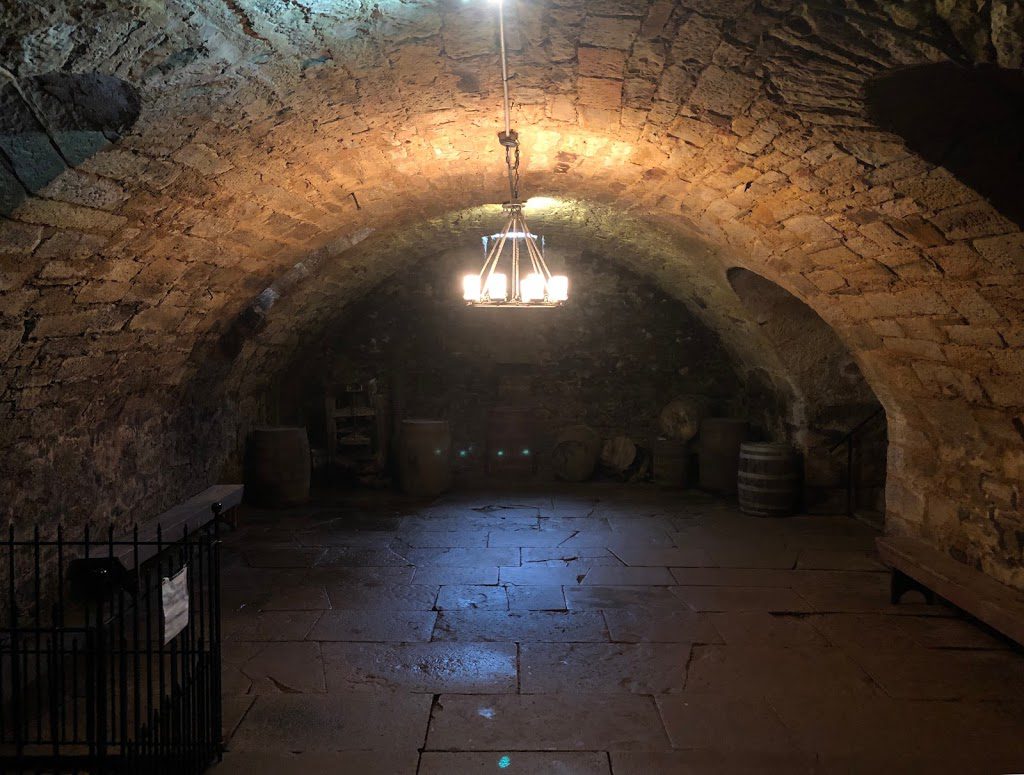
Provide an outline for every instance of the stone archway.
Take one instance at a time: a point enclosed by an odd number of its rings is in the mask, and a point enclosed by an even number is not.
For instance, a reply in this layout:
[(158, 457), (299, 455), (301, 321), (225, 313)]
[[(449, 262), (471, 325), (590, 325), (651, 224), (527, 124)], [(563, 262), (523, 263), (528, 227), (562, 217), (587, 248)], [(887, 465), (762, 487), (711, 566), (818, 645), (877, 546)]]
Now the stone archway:
[[(854, 513), (863, 512), (865, 518), (880, 525), (884, 516), (884, 492), (887, 437), (884, 411), (850, 352), (827, 324), (808, 306), (775, 284), (746, 269), (734, 267), (727, 271), (729, 283), (752, 315), (764, 336), (776, 350), (798, 392), (802, 423), (787, 430), (804, 457), (805, 506), (810, 512)], [(852, 431), (854, 444), (851, 450), (847, 446)]]
[[(188, 0), (127, 4), (98, 0), (87, 20), (62, 3), (4, 9), (1, 62), (21, 82), (54, 70), (114, 73), (138, 91), (142, 112), (118, 144), (55, 178), (53, 190), (24, 199), (0, 225), (3, 387), (6, 498), (15, 514), (43, 513), (50, 506), (31, 492), (85, 490), (91, 515), (156, 510), (214, 475), (216, 454), (199, 460), (185, 453), (196, 443), (213, 450), (235, 434), (235, 398), (195, 405), (192, 395), (228, 396), (295, 332), (313, 330), (329, 308), (349, 303), (372, 278), (407, 261), (419, 229), (446, 228), (437, 219), (499, 199), (494, 30), (486, 8), (459, 2), (380, 4), (379, 15), (355, 4), (274, 11), (275, 3), (196, 4)], [(514, 114), (527, 146), (523, 178), (531, 194), (591, 201), (633, 218), (640, 241), (654, 231), (701, 242), (722, 259), (716, 287), (725, 294), (724, 269), (741, 265), (776, 283), (815, 310), (849, 348), (887, 411), (890, 424), (888, 507), (889, 529), (919, 535), (1005, 582), (1021, 585), (1018, 497), (1021, 471), (1020, 230), (979, 193), (874, 122), (864, 96), (870, 79), (909, 65), (995, 60), (1004, 68), (1016, 67), (1013, 29), (990, 11), (971, 17), (924, 3), (911, 13), (896, 3), (846, 13), (818, 4), (756, 4), (738, 3), (532, 3), (519, 6), (513, 55), (518, 103)], [(316, 259), (336, 267), (296, 295), (309, 317), (274, 316), (238, 349), (234, 367), (204, 370), (210, 352), (264, 289), (297, 281)], [(652, 274), (686, 287), (683, 268), (668, 258)]]

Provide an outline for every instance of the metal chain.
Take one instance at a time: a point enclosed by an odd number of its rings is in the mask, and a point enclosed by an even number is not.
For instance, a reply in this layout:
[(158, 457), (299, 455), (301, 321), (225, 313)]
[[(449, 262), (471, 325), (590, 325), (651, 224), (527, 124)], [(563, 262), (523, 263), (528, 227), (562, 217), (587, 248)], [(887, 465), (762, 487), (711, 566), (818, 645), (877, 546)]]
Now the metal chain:
[(518, 135), (511, 127), (511, 102), (509, 94), (509, 83), (504, 18), (504, 0), (498, 0), (500, 52), (503, 93), (504, 123), (504, 131), (499, 133), (499, 140), (506, 150), (506, 161), (510, 190), (510, 204), (517, 204), (519, 200), (519, 178), (520, 152)]
[(508, 168), (511, 202), (515, 203), (519, 201), (519, 184), (520, 148), (518, 142), (512, 147), (506, 146), (506, 163)]

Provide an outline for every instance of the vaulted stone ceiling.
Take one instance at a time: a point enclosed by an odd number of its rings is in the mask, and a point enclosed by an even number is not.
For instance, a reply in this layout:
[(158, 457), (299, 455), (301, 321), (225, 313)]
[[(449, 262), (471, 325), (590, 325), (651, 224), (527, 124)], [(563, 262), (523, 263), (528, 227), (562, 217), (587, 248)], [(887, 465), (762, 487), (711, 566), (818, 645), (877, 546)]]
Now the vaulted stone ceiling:
[[(64, 510), (83, 517), (152, 509), (213, 478), (236, 437), (244, 388), (278, 366), (296, 339), (311, 335), (350, 300), (436, 243), (474, 243), (488, 212), (473, 209), (502, 199), (495, 9), (485, 0), (423, 2), (320, 0), (17, 1), (0, 12), (0, 168), (4, 191), (0, 232), (0, 406), (6, 414), (3, 496), (16, 514), (37, 516)], [(1024, 474), (1024, 345), (1021, 230), (984, 195), (883, 128), (866, 97), (874, 80), (907, 68), (998, 66), (1003, 72), (1021, 68), (1024, 15), (1018, 2), (790, 2), (786, 0), (508, 0), (515, 121), (523, 136), (525, 192), (567, 200), (537, 222), (552, 233), (650, 272), (664, 287), (692, 304), (746, 363), (776, 367), (725, 279), (725, 270), (740, 265), (773, 280), (812, 306), (844, 339), (888, 411), (892, 441), (887, 514), (890, 530), (919, 534), (1005, 581), (1024, 586), (1019, 482)]]

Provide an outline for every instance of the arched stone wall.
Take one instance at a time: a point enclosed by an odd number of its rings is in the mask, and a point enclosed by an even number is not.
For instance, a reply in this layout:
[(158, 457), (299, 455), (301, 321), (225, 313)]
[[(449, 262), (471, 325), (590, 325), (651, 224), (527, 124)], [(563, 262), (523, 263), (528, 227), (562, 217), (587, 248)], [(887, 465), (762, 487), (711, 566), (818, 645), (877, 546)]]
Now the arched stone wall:
[[(849, 351), (835, 333), (812, 309), (777, 285), (748, 270), (736, 267), (727, 271), (728, 280), (772, 350), (776, 352), (797, 392), (802, 410), (800, 420), (787, 428), (784, 440), (791, 441), (804, 455), (804, 508), (812, 513), (865, 512), (864, 516), (877, 521), (884, 512), (885, 452), (886, 441), (884, 412)], [(848, 459), (847, 441), (853, 436), (853, 457)]]
[[(20, 203), (0, 225), (0, 403), (4, 412), (5, 499), (19, 518), (48, 515), (62, 499), (81, 518), (165, 505), (216, 474), (218, 439), (231, 435), (245, 373), (258, 374), (275, 347), (323, 323), (322, 296), (342, 306), (379, 273), (412, 257), (386, 245), (456, 212), (501, 198), (493, 8), (459, 2), (355, 3), (153, 0), (127, 3), (19, 4), (1, 11), (0, 65), (20, 84), (49, 71), (108, 74), (134, 85), (142, 102), (140, 117), (128, 133)], [(1011, 4), (994, 3), (975, 19), (963, 16), (969, 4), (886, 3), (836, 8), (826, 3), (613, 1), (553, 2), (512, 3), (515, 118), (525, 142), (525, 191), (595, 203), (622, 217), (623, 238), (643, 256), (648, 232), (707, 246), (705, 272), (682, 271), (683, 262), (666, 259), (658, 282), (700, 307), (690, 281), (725, 291), (724, 268), (743, 265), (785, 288), (816, 311), (848, 346), (891, 419), (887, 529), (917, 534), (1006, 582), (1024, 586), (1019, 505), (1022, 453), (1022, 231), (978, 193), (874, 125), (863, 99), (867, 80), (904, 66), (984, 61), (1020, 68), (1019, 24)], [(276, 283), (295, 286), (294, 302), (246, 325), (230, 369), (212, 355), (256, 296)], [(318, 261), (331, 269), (302, 285), (296, 265)], [(709, 296), (706, 315), (731, 316)]]

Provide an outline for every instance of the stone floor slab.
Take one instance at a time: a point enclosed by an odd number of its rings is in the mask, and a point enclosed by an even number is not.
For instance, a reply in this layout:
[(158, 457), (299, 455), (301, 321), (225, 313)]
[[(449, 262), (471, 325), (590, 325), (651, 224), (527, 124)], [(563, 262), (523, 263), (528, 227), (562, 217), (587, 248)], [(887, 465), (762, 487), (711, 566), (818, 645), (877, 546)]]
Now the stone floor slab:
[(439, 610), (477, 609), (492, 610), (508, 610), (509, 606), (507, 593), (504, 586), (488, 585), (447, 585), (441, 587), (435, 606)]
[(882, 572), (886, 569), (879, 559), (876, 551), (872, 547), (864, 550), (818, 549), (801, 549), (796, 565), (797, 569), (811, 569), (853, 571), (865, 571)]
[(660, 713), (673, 747), (681, 749), (708, 749), (736, 753), (766, 755), (793, 754), (799, 751), (788, 731), (767, 701), (758, 697), (731, 697), (718, 693), (705, 693), (688, 691), (681, 694), (656, 698)]
[(617, 642), (708, 643), (723, 643), (723, 638), (712, 624), (709, 615), (688, 610), (675, 610), (663, 607), (647, 608), (608, 608), (604, 614), (612, 641)]
[(332, 608), (337, 610), (350, 609), (368, 609), (376, 611), (409, 611), (433, 609), (439, 590), (439, 586), (414, 584), (406, 585), (376, 584), (346, 584), (327, 587)]
[(300, 531), (294, 533), (295, 540), (298, 545), (308, 547), (335, 547), (387, 549), (395, 542), (398, 534), (391, 531), (366, 531), (350, 528), (327, 525)]
[(678, 586), (673, 588), (673, 592), (693, 610), (709, 612), (739, 612), (746, 611), (767, 612), (771, 611), (790, 612), (808, 612), (813, 610), (810, 604), (801, 596), (789, 588), (755, 587), (734, 587)]
[(227, 641), (222, 646), (222, 680), (224, 693), (250, 695), (285, 693), (322, 693), (326, 691), (322, 658), (319, 643), (286, 641), (236, 642)]
[(606, 565), (617, 566), (623, 566), (622, 562), (607, 547), (545, 548), (537, 548), (523, 547), (521, 553), (523, 566), (540, 565), (551, 567), (578, 567), (587, 568)]
[(599, 612), (589, 611), (584, 612), (514, 611), (506, 612), (481, 610), (444, 612), (439, 614), (432, 639), (439, 641), (493, 642), (608, 642), (608, 636), (603, 617)]
[(676, 567), (705, 567), (711, 565), (711, 559), (706, 551), (697, 547), (663, 547), (639, 546), (635, 544), (614, 544), (608, 548), (627, 566)]
[(310, 641), (341, 641), (402, 642), (430, 641), (437, 614), (432, 611), (333, 610), (324, 613), (307, 636)]
[(526, 565), (519, 567), (500, 567), (500, 583), (511, 585), (546, 586), (577, 585), (583, 582), (591, 568), (587, 567), (551, 567), (540, 565)]
[(563, 591), (561, 586), (530, 586), (510, 585), (505, 588), (508, 595), (509, 610), (562, 611), (567, 610)]
[(670, 570), (677, 584), (683, 586), (765, 587), (789, 587), (792, 581), (791, 572), (787, 570), (773, 569), (729, 568), (674, 568)]
[(519, 548), (459, 548), (415, 548), (405, 551), (405, 558), (414, 566), (458, 566), (467, 567), (490, 566), (516, 566), (520, 564)]
[(495, 585), (499, 583), (499, 567), (495, 566), (441, 566), (417, 567), (412, 582), (421, 585), (464, 585), (468, 584)]
[(435, 642), (398, 644), (342, 643), (323, 643), (322, 648), (329, 691), (345, 693), (366, 691), (395, 690), (436, 694), (444, 692), (465, 693), (508, 693), (517, 691), (517, 647), (510, 643), (449, 643)]
[(663, 567), (624, 567), (602, 566), (590, 569), (582, 581), (582, 585), (589, 586), (611, 586), (615, 585), (652, 586), (664, 586), (673, 585), (675, 581), (668, 569)]
[(689, 667), (687, 690), (703, 693), (718, 693), (728, 696), (797, 696), (825, 694), (831, 696), (862, 696), (879, 694), (877, 686), (862, 668), (841, 650), (835, 648), (798, 646), (779, 647), (695, 645)]
[(830, 614), (816, 614), (805, 618), (805, 622), (812, 626), (824, 636), (830, 644), (845, 649), (864, 649), (878, 651), (897, 651), (905, 653), (916, 650), (920, 645), (900, 623), (903, 618), (915, 618), (884, 614), (848, 613), (832, 613)]
[(1004, 637), (981, 624), (965, 617), (901, 616), (897, 619), (898, 625), (917, 643), (927, 648), (990, 650), (1005, 650), (1019, 648)]
[(619, 608), (648, 607), (667, 607), (679, 610), (690, 610), (685, 602), (673, 593), (670, 587), (636, 586), (598, 586), (566, 586), (564, 590), (568, 607), (572, 610), (589, 610)]
[(250, 612), (242, 610), (223, 617), (222, 626), (222, 638), (226, 641), (299, 641), (304, 640), (322, 614), (322, 611), (284, 611)]
[(484, 548), (488, 546), (488, 537), (491, 531), (485, 527), (450, 530), (405, 530), (400, 533), (401, 542), (408, 548)]
[(326, 568), (339, 567), (388, 567), (416, 565), (401, 554), (390, 547), (386, 549), (376, 548), (349, 547), (327, 547), (314, 564), (318, 567)]
[(324, 555), (327, 550), (319, 547), (299, 547), (292, 545), (282, 544), (280, 545), (270, 545), (254, 546), (244, 549), (243, 553), (244, 561), (249, 567), (258, 568), (306, 568), (314, 566)]
[(422, 743), (431, 707), (430, 695), (407, 693), (367, 692), (342, 695), (306, 695), (288, 694), (260, 696), (249, 710), (236, 732), (232, 742), (232, 751), (262, 751), (279, 754), (283, 751), (311, 752), (376, 751), (391, 753), (405, 751), (415, 752)]
[(503, 771), (510, 773), (545, 775), (611, 775), (608, 757), (604, 752), (557, 753), (541, 753), (530, 751), (510, 751), (506, 752), (424, 752), (421, 757), (418, 775), (491, 775)]
[(264, 611), (279, 610), (325, 610), (331, 608), (326, 589), (323, 585), (309, 585), (302, 584), (275, 587), (270, 593), (268, 598), (259, 604), (260, 609)]
[[(815, 697), (773, 697), (770, 703), (802, 750), (838, 764), (878, 764), (887, 759), (891, 762), (946, 761), (969, 767), (958, 772), (1020, 772), (1024, 763), (1024, 752), (1020, 745), (1020, 729), (1024, 728), (1024, 704), (904, 701), (883, 697), (847, 697), (819, 695)], [(987, 769), (983, 763), (994, 760), (1013, 765), (1013, 769)], [(894, 770), (892, 763), (883, 771), (930, 772), (926, 769)], [(849, 772), (865, 771), (856, 769), (837, 770)]]
[(396, 752), (386, 751), (352, 751), (337, 753), (296, 753), (242, 752), (228, 751), (222, 761), (208, 771), (214, 775), (341, 775), (345, 773), (357, 773), (361, 775), (417, 775), (418, 755), (415, 751)]
[[(755, 775), (825, 775), (829, 772), (840, 772), (819, 769), (814, 755), (795, 754), (735, 753), (718, 749), (693, 750), (664, 752), (611, 752), (611, 759), (614, 775), (651, 775), (655, 773), (667, 775)], [(860, 772), (885, 772), (884, 768), (864, 770)]]
[(912, 700), (958, 700), (989, 701), (1024, 697), (1024, 661), (1019, 654), (1009, 651), (968, 651), (948, 649), (918, 649), (900, 652), (851, 649), (847, 652), (883, 689), (891, 697)]
[(788, 570), (794, 568), (797, 562), (799, 550), (789, 547), (775, 547), (759, 545), (754, 536), (749, 536), (747, 540), (751, 541), (752, 545), (746, 545), (733, 536), (720, 542), (718, 547), (709, 547), (710, 562), (712, 566), (727, 568), (780, 569)]
[[(579, 530), (558, 545), (562, 548), (607, 548), (624, 543), (624, 531), (608, 529), (593, 529)], [(628, 536), (629, 542), (639, 546), (669, 548), (675, 546), (674, 538), (665, 532), (632, 535)]]
[(237, 728), (255, 700), (255, 695), (236, 695), (225, 692), (222, 701), (222, 732), (224, 743), (230, 745), (231, 740)]
[(828, 646), (830, 642), (803, 616), (776, 615), (759, 611), (742, 611), (736, 612), (708, 614), (710, 622), (721, 635), (726, 645), (751, 646), (768, 646), (772, 647), (798, 645)]
[(765, 520), (740, 515), (731, 503), (702, 494), (604, 482), (581, 485), (514, 484), (502, 489), (468, 487), (431, 503), (389, 493), (331, 492), (324, 502), (280, 512), (243, 509), (240, 529), (224, 534), (223, 567), (224, 684), (225, 700), (226, 767), (273, 773), (478, 771), (599, 772), (632, 773), (903, 773), (1024, 772), (1020, 742), (1024, 711), (1020, 653), (946, 605), (927, 606), (913, 594), (897, 607), (889, 604), (889, 575), (873, 564), (873, 530), (842, 516)]
[(491, 531), (488, 540), (487, 546), (496, 548), (505, 547), (517, 547), (550, 548), (559, 547), (568, 539), (572, 538), (577, 532), (569, 529), (521, 528), (508, 530), (497, 530)]
[(520, 646), (520, 683), (522, 694), (620, 693), (661, 694), (682, 691), (686, 681), (686, 673), (690, 652), (690, 644), (674, 644), (551, 643), (545, 644), (525, 643)]
[(537, 751), (636, 750), (666, 750), (669, 744), (652, 698), (629, 694), (613, 695), (589, 695), (575, 693), (571, 695), (502, 695), (488, 696), (442, 695), (433, 708), (426, 744), (427, 750), (472, 751), (532, 750)]

